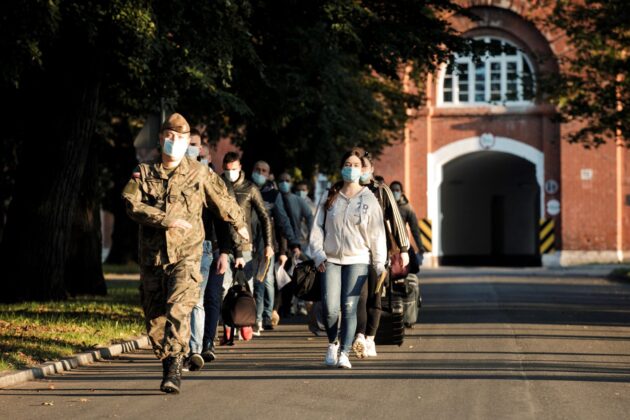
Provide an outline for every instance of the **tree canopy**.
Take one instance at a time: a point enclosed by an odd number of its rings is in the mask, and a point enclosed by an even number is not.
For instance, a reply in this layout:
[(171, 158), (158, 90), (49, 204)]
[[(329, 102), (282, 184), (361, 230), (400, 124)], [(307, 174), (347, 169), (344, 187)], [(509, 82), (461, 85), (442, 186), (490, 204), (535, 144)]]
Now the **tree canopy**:
[(5, 117), (9, 122), (0, 135), (5, 150), (17, 151), (15, 181), (9, 194), (12, 198), (0, 247), (6, 301), (29, 299), (61, 299), (77, 290), (103, 292), (102, 287), (72, 289), (68, 286), (92, 282), (100, 268), (98, 209), (102, 183), (98, 182), (103, 147), (116, 134), (130, 131), (113, 126), (157, 112), (163, 104), (184, 114), (193, 122), (205, 122), (214, 137), (229, 134), (242, 146), (247, 159), (266, 158), (277, 170), (298, 165), (308, 173), (318, 167), (325, 170), (335, 168), (341, 151), (359, 144), (376, 153), (400, 136), (408, 107), (419, 106), (423, 97), (402, 91), (403, 67), (410, 64), (417, 82), (463, 43), (446, 22), (445, 16), (460, 9), (448, 0), (276, 0), (272, 1), (218, 0), (26, 0), (5, 3), (0, 21), (0, 92), (9, 106)]
[(558, 0), (553, 2), (543, 1), (544, 6), (550, 6), (551, 12), (547, 14), (546, 23), (551, 29), (558, 29), (565, 34), (568, 47), (559, 59), (561, 70), (559, 74), (550, 76), (543, 85), (551, 100), (557, 107), (563, 122), (578, 122), (580, 127), (569, 134), (569, 141), (581, 143), (588, 147), (595, 147), (609, 141), (613, 141), (618, 137), (630, 145), (630, 79), (628, 75), (630, 68), (630, 3), (624, 0), (590, 0), (582, 1)]

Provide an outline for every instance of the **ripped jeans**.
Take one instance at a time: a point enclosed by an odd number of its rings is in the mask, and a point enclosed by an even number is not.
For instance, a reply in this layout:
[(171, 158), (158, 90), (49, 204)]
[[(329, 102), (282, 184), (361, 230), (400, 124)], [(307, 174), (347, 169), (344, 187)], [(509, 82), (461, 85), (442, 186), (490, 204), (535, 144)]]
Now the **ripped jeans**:
[[(363, 285), (367, 279), (368, 269), (368, 264), (339, 265), (327, 262), (326, 271), (322, 277), (322, 297), (327, 334), (329, 343), (335, 342), (340, 334), (341, 342), (341, 351), (350, 352), (357, 324), (357, 306)], [(338, 319), (341, 312), (341, 331), (338, 331)]]

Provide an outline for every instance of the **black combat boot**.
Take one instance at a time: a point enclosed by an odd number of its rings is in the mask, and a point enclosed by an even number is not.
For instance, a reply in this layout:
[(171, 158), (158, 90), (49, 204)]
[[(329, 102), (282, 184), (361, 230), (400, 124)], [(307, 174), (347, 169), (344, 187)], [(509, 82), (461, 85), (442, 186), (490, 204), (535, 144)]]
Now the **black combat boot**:
[(162, 392), (178, 394), (180, 391), (182, 371), (183, 361), (184, 358), (182, 354), (175, 356), (167, 357), (163, 363), (163, 366), (167, 366), (162, 383), (160, 388)]
[(162, 360), (163, 374), (163, 378), (161, 383), (160, 386), (160, 390), (164, 391), (163, 387), (166, 382), (168, 378), (168, 374), (170, 366), (172, 359), (171, 357), (167, 357), (163, 359)]

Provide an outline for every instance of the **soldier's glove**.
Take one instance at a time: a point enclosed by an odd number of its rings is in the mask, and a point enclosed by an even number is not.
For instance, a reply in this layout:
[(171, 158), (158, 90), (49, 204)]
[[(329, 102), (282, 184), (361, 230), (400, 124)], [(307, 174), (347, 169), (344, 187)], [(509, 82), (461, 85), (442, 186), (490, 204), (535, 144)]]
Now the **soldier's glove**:
[(168, 228), (179, 228), (187, 230), (188, 229), (192, 228), (191, 224), (185, 220), (181, 219), (174, 219), (168, 226)]

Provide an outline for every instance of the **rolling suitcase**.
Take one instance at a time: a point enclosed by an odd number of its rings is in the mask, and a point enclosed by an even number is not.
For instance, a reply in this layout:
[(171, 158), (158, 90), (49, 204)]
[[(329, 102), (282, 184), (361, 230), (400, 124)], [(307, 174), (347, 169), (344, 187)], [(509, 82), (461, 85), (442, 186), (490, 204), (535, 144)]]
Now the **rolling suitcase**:
[(381, 345), (402, 345), (405, 335), (404, 316), (403, 311), (404, 309), (403, 298), (400, 293), (393, 291), (391, 285), (387, 289), (387, 296), (382, 299), (382, 312), (379, 326), (375, 338), (375, 343)]

